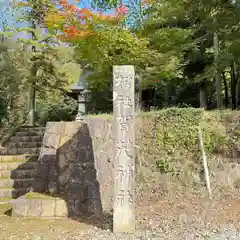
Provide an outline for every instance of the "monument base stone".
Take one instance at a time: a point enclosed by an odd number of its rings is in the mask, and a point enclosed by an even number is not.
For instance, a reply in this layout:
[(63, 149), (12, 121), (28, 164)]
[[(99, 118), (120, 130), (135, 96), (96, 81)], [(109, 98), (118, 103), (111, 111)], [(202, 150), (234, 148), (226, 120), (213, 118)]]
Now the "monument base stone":
[(37, 199), (37, 198), (32, 199), (26, 196), (22, 196), (22, 197), (12, 201), (13, 208), (12, 209), (12, 217), (26, 217), (47, 218), (67, 218), (68, 216), (67, 204), (66, 203), (63, 199), (50, 197), (49, 200), (45, 197)]

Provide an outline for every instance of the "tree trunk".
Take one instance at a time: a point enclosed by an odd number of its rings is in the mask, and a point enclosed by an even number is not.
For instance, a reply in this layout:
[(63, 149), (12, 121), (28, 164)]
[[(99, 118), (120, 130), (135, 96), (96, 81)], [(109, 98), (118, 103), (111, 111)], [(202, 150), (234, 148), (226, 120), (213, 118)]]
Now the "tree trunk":
[(200, 102), (200, 107), (205, 109), (207, 108), (207, 104), (206, 93), (205, 83), (203, 84), (201, 84), (200, 87), (200, 94), (199, 92), (200, 96), (199, 94), (200, 100), (199, 98)]
[(36, 91), (35, 86), (32, 84), (29, 88), (29, 94), (28, 92), (29, 96), (28, 109), (28, 125), (30, 126), (34, 126), (35, 124), (35, 107)]
[(236, 72), (236, 91), (237, 105), (236, 103), (237, 107), (238, 108), (240, 104), (240, 80), (239, 82), (240, 78), (239, 80), (240, 72), (238, 68), (236, 70), (237, 74)]
[(175, 85), (172, 89), (171, 94), (171, 103), (174, 107), (176, 105), (177, 99), (176, 89)]
[(222, 108), (222, 96), (221, 81), (221, 77), (219, 69), (219, 41), (217, 32), (215, 30), (214, 35), (213, 43), (214, 45), (214, 61), (216, 66), (217, 72), (215, 77), (216, 85), (216, 95), (217, 107), (218, 109)]
[(226, 72), (222, 72), (223, 81), (224, 85), (225, 99), (225, 107), (227, 108), (229, 105), (229, 100), (228, 87), (226, 78), (225, 73)]
[(168, 106), (169, 104), (169, 87), (167, 84), (164, 88), (164, 106)]
[(157, 100), (157, 88), (154, 88), (153, 97), (153, 108), (156, 108)]
[(237, 105), (236, 102), (236, 79), (235, 72), (234, 63), (232, 63), (231, 66), (231, 93), (232, 105), (232, 109), (235, 110)]
[[(36, 86), (35, 79), (31, 84), (29, 87), (29, 93), (28, 91), (29, 96), (28, 107), (28, 124), (29, 126), (33, 126), (35, 125), (35, 121), (36, 105)], [(31, 76), (32, 76), (34, 80), (35, 78), (37, 74), (37, 70), (35, 64), (33, 64), (31, 71)], [(36, 38), (35, 33), (32, 33), (32, 39), (36, 41)], [(35, 29), (36, 29), (36, 25), (33, 20), (32, 24), (32, 28)], [(36, 47), (34, 46), (32, 46), (32, 52), (35, 53), (36, 51)]]

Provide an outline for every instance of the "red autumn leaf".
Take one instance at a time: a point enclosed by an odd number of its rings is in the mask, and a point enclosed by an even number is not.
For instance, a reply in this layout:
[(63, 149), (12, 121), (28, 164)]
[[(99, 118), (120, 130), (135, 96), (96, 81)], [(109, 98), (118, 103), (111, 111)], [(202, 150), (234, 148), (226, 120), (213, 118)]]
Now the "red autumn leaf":
[(122, 5), (122, 6), (116, 9), (116, 13), (119, 15), (127, 15), (128, 13), (128, 8), (124, 5)]
[[(63, 31), (64, 34), (58, 37), (58, 39), (72, 40), (73, 39), (80, 38), (84, 38), (98, 33), (90, 31), (88, 27), (89, 22), (96, 21), (94, 20), (99, 20), (107, 22), (114, 21), (118, 21), (119, 19), (120, 18), (128, 13), (128, 9), (127, 7), (123, 5), (115, 10), (115, 13), (111, 14), (104, 14), (101, 12), (97, 12), (95, 13), (90, 10), (86, 8), (78, 8), (78, 7), (74, 5), (74, 3), (70, 4), (68, 0), (57, 0), (57, 4), (61, 7), (57, 9), (59, 16), (61, 16), (64, 20), (65, 18), (65, 23), (61, 23), (59, 26), (60, 31)], [(54, 14), (56, 14), (55, 11)], [(81, 29), (83, 30), (78, 30)]]

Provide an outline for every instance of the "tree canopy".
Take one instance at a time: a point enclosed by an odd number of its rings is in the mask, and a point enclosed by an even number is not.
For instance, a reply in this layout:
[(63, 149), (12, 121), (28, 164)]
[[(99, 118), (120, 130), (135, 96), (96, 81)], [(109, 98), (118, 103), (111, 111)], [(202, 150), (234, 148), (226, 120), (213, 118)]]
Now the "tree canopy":
[[(1, 78), (0, 91), (2, 92), (1, 103), (3, 110), (0, 114), (6, 114), (9, 105), (14, 104), (11, 96), (18, 96), (22, 99), (34, 98), (42, 107), (55, 92), (58, 99), (64, 104), (65, 98), (61, 92), (69, 90), (69, 86), (77, 81), (81, 72), (81, 68), (87, 65), (92, 73), (88, 78), (89, 87), (92, 92), (92, 98), (90, 104), (92, 111), (110, 111), (112, 102), (111, 96), (112, 86), (112, 66), (118, 64), (134, 64), (137, 75), (137, 81), (143, 102), (142, 107), (154, 107), (158, 108), (172, 105), (202, 107), (209, 109), (226, 107), (236, 109), (240, 103), (240, 82), (239, 21), (240, 15), (239, 0), (202, 0), (198, 1), (162, 0), (130, 0), (125, 2), (114, 0), (96, 0), (90, 1), (89, 7), (83, 7), (85, 1), (49, 0), (14, 1), (16, 4), (6, 5), (6, 11), (1, 12), (0, 18), (1, 36), (1, 56), (0, 64)], [(14, 25), (5, 20), (13, 13), (16, 17), (18, 23)], [(44, 104), (38, 101), (45, 96)], [(30, 95), (21, 93), (29, 91)], [(73, 112), (74, 104), (69, 111)], [(24, 37), (19, 35), (25, 31)], [(31, 94), (32, 89), (37, 92)], [(31, 107), (35, 104), (32, 100)]]

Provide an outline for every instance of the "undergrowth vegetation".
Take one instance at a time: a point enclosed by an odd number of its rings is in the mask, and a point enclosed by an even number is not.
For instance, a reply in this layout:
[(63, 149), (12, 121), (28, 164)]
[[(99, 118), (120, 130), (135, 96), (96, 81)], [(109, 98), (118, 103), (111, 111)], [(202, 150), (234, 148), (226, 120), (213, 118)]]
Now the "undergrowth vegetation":
[[(199, 145), (199, 138), (198, 127), (200, 126), (202, 130), (205, 151), (207, 155), (213, 189), (217, 194), (222, 189), (224, 184), (218, 187), (218, 176), (223, 169), (233, 162), (237, 164), (232, 157), (238, 153), (238, 121), (236, 120), (240, 114), (236, 111), (234, 112), (226, 110), (222, 111), (204, 111), (203, 109), (187, 108), (170, 108), (159, 111), (140, 114), (137, 121), (140, 126), (139, 131), (137, 128), (137, 156), (139, 191), (149, 197), (149, 190), (153, 195), (174, 193), (176, 189), (179, 192), (188, 190), (192, 192), (205, 194), (204, 177), (203, 172), (201, 151)], [(234, 176), (233, 183), (240, 180)], [(226, 171), (225, 175), (229, 174)]]

